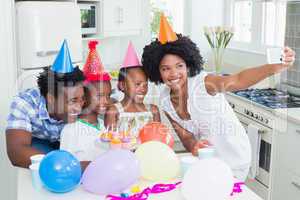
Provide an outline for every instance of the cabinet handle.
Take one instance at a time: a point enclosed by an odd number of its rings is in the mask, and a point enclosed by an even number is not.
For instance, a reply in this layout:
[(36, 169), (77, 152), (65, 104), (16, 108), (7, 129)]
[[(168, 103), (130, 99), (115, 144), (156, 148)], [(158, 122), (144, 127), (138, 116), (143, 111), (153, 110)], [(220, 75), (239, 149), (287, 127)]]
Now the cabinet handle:
[(36, 52), (36, 55), (39, 57), (44, 57), (57, 54), (59, 51), (57, 50), (50, 50), (48, 51), (40, 51)]
[(121, 21), (120, 16), (120, 9), (121, 9), (118, 5), (116, 8), (116, 23), (119, 24), (121, 23), (120, 19)]
[(300, 184), (295, 182), (292, 182), (292, 186), (293, 185), (298, 189), (300, 190)]
[(122, 8), (120, 8), (120, 23), (123, 23), (124, 21), (124, 9)]

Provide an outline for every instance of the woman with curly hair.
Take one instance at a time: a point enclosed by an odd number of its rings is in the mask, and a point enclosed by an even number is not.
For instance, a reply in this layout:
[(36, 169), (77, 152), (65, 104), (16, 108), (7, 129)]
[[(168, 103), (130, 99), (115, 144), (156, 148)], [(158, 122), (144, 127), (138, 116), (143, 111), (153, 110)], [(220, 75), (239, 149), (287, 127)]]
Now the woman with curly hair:
[[(292, 64), (295, 58), (295, 52), (287, 47), (284, 49), (283, 64), (266, 64), (258, 67), (252, 68), (227, 76), (221, 76), (206, 73), (203, 69), (203, 61), (198, 48), (188, 37), (172, 32), (171, 27), (167, 24), (166, 19), (162, 17), (161, 22), (159, 39), (155, 40), (145, 47), (142, 57), (142, 64), (147, 75), (151, 81), (157, 84), (164, 83), (165, 85), (161, 93), (161, 109), (164, 111), (186, 149), (196, 155), (199, 149), (210, 145), (214, 146), (217, 156), (228, 164), (237, 178), (244, 180), (247, 176), (251, 160), (251, 150), (250, 143), (245, 130), (234, 113), (224, 96), (224, 92), (244, 89), (249, 87), (271, 75), (279, 72), (285, 69)], [(165, 37), (160, 34), (168, 32)], [(196, 134), (201, 140), (196, 139)]]

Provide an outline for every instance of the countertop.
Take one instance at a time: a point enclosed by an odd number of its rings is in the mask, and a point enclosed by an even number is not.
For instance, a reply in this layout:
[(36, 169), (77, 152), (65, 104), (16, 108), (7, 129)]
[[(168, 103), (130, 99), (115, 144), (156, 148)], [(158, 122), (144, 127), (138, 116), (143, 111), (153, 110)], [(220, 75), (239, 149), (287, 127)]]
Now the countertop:
[(273, 109), (266, 107), (260, 104), (259, 104), (247, 99), (234, 94), (234, 93), (229, 92), (225, 94), (228, 95), (229, 95), (239, 99), (243, 101), (256, 106), (267, 111), (268, 112), (272, 114), (276, 117), (278, 117), (284, 120), (288, 120), (288, 121), (293, 123), (300, 124), (300, 108), (289, 108)]

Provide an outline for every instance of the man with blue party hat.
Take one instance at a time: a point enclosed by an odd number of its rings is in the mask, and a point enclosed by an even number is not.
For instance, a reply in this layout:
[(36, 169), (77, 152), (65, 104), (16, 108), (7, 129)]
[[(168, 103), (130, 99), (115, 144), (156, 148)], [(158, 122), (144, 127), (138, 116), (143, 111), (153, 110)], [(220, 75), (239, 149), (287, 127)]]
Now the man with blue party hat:
[(77, 67), (73, 67), (66, 39), (62, 45), (60, 50), (52, 66), (44, 68), (43, 72), (38, 76), (37, 80), (38, 88), (30, 88), (17, 94), (11, 103), (9, 115), (7, 119), (6, 135), (7, 147), (7, 153), (13, 165), (24, 167), (30, 166), (30, 157), (37, 154), (45, 154), (52, 150), (59, 148), (60, 132), (66, 123), (74, 122), (81, 111), (84, 101), (84, 97), (83, 82), (85, 78), (82, 71)]

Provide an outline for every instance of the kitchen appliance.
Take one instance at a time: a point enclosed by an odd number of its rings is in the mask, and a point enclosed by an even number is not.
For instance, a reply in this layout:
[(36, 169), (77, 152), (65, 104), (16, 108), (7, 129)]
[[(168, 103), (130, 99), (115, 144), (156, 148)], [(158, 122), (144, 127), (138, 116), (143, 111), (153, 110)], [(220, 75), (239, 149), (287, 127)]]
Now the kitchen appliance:
[(291, 108), (300, 107), (300, 97), (295, 96), (290, 94), (286, 92), (275, 89), (272, 89), (268, 88), (270, 89), (249, 89), (235, 92), (233, 93), (237, 95), (248, 99), (254, 102), (273, 109), (284, 108)]
[(97, 32), (97, 4), (89, 3), (80, 3), (79, 5), (80, 9), (81, 21), (81, 31), (83, 35), (94, 34), (98, 33)]
[(17, 86), (19, 90), (22, 90), (36, 85), (36, 77), (43, 67), (52, 65), (62, 43), (65, 38), (67, 40), (73, 62), (78, 63), (82, 61), (82, 44), (80, 20), (80, 12), (79, 8), (75, 3), (69, 2), (37, 1), (20, 1), (15, 3), (16, 15), (16, 34), (17, 56), (17, 67), (18, 75)]
[(272, 168), (272, 159), (273, 145), (272, 145), (275, 122), (275, 118), (272, 112), (275, 109), (280, 109), (300, 107), (300, 98), (289, 94), (286, 92), (275, 89), (246, 89), (248, 90), (236, 91), (238, 92), (227, 93), (226, 97), (229, 103), (235, 112), (240, 121), (247, 131), (247, 128), (250, 124), (254, 126), (258, 127), (258, 131), (261, 136), (261, 143), (259, 151), (259, 165), (258, 174), (253, 181), (253, 179), (249, 179), (245, 182), (249, 187), (265, 200), (269, 199), (271, 181), (270, 183), (270, 175)]

